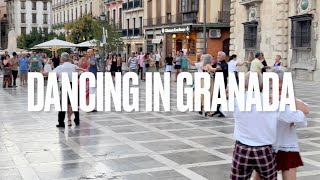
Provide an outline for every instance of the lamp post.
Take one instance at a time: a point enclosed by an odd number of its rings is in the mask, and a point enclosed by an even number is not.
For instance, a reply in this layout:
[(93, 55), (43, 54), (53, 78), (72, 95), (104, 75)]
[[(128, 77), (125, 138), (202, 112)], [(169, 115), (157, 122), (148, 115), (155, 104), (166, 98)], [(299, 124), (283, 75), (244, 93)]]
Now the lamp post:
[(203, 32), (204, 37), (203, 46), (203, 51), (205, 55), (207, 50), (207, 49), (206, 45), (207, 47), (206, 42), (207, 44), (206, 40), (207, 42), (206, 31), (206, 0), (202, 0), (204, 1), (203, 7), (204, 15)]
[(100, 57), (102, 64), (103, 68), (102, 69), (104, 73), (106, 70), (106, 47), (107, 31), (106, 31), (104, 26), (103, 23), (106, 19), (106, 17), (104, 13), (103, 12), (100, 16), (100, 21), (103, 27), (102, 30), (102, 41), (101, 41), (103, 45), (102, 50), (101, 57), (100, 55), (101, 59)]

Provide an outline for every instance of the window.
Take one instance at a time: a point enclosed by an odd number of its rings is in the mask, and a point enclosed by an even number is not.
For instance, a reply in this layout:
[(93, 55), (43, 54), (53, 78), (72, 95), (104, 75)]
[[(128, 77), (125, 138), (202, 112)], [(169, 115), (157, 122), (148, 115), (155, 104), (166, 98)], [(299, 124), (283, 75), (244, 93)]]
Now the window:
[(85, 14), (87, 14), (87, 4), (85, 4)]
[(21, 27), (21, 34), (24, 34), (25, 36), (26, 32), (26, 27)]
[(36, 1), (32, 1), (32, 10), (36, 10)]
[(43, 24), (48, 24), (48, 16), (49, 15), (45, 14), (43, 16)]
[(78, 12), (76, 7), (75, 11), (76, 15), (75, 13), (76, 18), (75, 19), (79, 18), (78, 17)]
[(69, 10), (67, 10), (67, 20), (69, 23)]
[(43, 32), (46, 34), (48, 34), (48, 28), (43, 28)]
[(92, 5), (92, 2), (90, 2), (90, 13), (92, 13), (92, 7), (93, 9)]
[(181, 13), (185, 12), (189, 12), (198, 11), (198, 0), (179, 0), (179, 12)]
[(143, 24), (142, 17), (139, 17), (140, 28), (144, 27), (143, 26)]
[(311, 37), (312, 15), (301, 15), (303, 16), (299, 16), (291, 17), (292, 23), (291, 40), (291, 44), (292, 48), (310, 48), (311, 46)]
[(122, 8), (119, 8), (119, 14), (118, 18), (119, 26), (120, 30), (122, 27), (121, 28), (122, 24)]
[(73, 9), (71, 9), (71, 21), (73, 21)]
[(80, 16), (82, 16), (82, 6), (80, 6)]
[(133, 18), (133, 29), (135, 29), (136, 25), (135, 27), (136, 21), (136, 20), (137, 19)]
[(66, 18), (65, 11), (63, 13), (63, 22), (66, 22)]
[(32, 23), (37, 23), (37, 18), (36, 13), (32, 13)]
[(256, 22), (247, 22), (249, 23), (244, 23), (244, 48), (247, 49), (256, 49), (257, 47), (257, 31), (258, 23)]
[(47, 10), (47, 2), (43, 2), (43, 10)]
[(35, 32), (37, 32), (37, 27), (32, 27), (32, 31)]
[(60, 23), (62, 23), (62, 12), (60, 12)]
[(113, 14), (112, 15), (113, 21), (115, 24), (116, 16), (116, 11), (117, 10), (113, 9)]
[(21, 13), (21, 23), (26, 23), (26, 14), (25, 13)]
[(21, 9), (25, 9), (25, 1), (21, 1)]

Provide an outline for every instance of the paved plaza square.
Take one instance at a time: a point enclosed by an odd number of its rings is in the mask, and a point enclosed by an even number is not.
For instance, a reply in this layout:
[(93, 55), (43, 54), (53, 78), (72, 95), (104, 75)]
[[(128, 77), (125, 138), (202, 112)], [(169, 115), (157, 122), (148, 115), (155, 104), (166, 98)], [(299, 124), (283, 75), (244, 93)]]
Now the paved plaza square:
[[(27, 87), (20, 87), (0, 90), (0, 180), (13, 180), (26, 179), (30, 180), (63, 179), (107, 179), (114, 180), (118, 179), (137, 180), (185, 180), (189, 179), (196, 180), (208, 179), (213, 180), (225, 180), (229, 179), (234, 141), (233, 136), (234, 121), (229, 118), (211, 118), (202, 116), (195, 112), (178, 112), (176, 108), (176, 98), (171, 98), (172, 112), (156, 112), (146, 113), (143, 106), (145, 98), (143, 88), (145, 84), (141, 82), (140, 88), (141, 112), (107, 112), (87, 113), (81, 112), (81, 124), (77, 127), (73, 126), (62, 129), (56, 128), (57, 120), (57, 112), (27, 112)], [(300, 129), (298, 133), (304, 166), (298, 169), (298, 180), (315, 180), (320, 178), (320, 83), (301, 81), (296, 80), (295, 85), (296, 95), (311, 106), (311, 112), (308, 127)], [(173, 81), (171, 97), (176, 97), (175, 83)]]

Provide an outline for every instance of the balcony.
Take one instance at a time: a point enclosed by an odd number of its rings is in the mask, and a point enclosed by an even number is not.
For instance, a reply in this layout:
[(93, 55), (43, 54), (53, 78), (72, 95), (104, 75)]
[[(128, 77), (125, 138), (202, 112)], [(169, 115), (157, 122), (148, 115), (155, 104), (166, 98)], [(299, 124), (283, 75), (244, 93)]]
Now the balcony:
[(132, 1), (129, 1), (125, 3), (122, 4), (123, 10), (123, 11), (132, 10), (138, 8), (142, 8), (143, 6), (143, 1), (141, 0), (136, 0)]
[(241, 0), (240, 3), (242, 5), (251, 5), (255, 3), (261, 2), (264, 0)]
[(122, 37), (126, 37), (137, 36), (142, 36), (142, 28), (134, 28), (130, 29), (123, 29), (122, 32)]
[(218, 22), (223, 23), (230, 23), (230, 18), (231, 14), (230, 16), (230, 11), (219, 11), (219, 15)]
[(144, 19), (144, 26), (147, 27), (157, 26), (168, 25), (178, 25), (190, 23), (197, 24), (198, 22), (197, 13), (183, 13), (185, 14), (181, 14), (164, 16), (158, 18), (154, 18)]

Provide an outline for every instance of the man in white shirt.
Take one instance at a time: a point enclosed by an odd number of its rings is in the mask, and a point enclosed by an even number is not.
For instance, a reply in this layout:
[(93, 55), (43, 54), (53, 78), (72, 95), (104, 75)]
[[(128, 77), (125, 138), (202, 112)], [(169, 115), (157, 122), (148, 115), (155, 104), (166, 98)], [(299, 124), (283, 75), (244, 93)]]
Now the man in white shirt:
[(161, 56), (158, 52), (157, 50), (155, 54), (156, 66), (157, 72), (158, 72), (160, 68), (160, 64)]
[(128, 64), (129, 70), (130, 72), (134, 72), (137, 73), (138, 61), (138, 59), (136, 57), (135, 52), (132, 52), (130, 58), (128, 60)]
[[(71, 63), (72, 60), (69, 58), (69, 54), (66, 52), (65, 52), (61, 54), (61, 58), (60, 59), (61, 65), (60, 65), (53, 70), (57, 75), (59, 79), (60, 83), (61, 81), (62, 73), (67, 73), (68, 75), (69, 81), (70, 79), (71, 88), (73, 88), (72, 85), (72, 73), (80, 70), (82, 71), (86, 71)], [(58, 125), (57, 123), (56, 127), (65, 127), (65, 125), (64, 121), (66, 112), (64, 111), (59, 111), (58, 116)], [(74, 121), (76, 125), (78, 125), (80, 124), (79, 111), (76, 111), (72, 113), (74, 113), (75, 117)], [(43, 72), (41, 73), (45, 76), (48, 76), (48, 72)], [(68, 100), (68, 105), (71, 105), (69, 98)], [(79, 87), (74, 87), (77, 88)], [(70, 124), (69, 125), (70, 127)]]
[[(251, 175), (254, 169), (263, 179), (272, 180), (276, 180), (277, 178), (276, 163), (272, 148), (272, 144), (276, 143), (277, 127), (278, 121), (283, 121), (289, 123), (296, 123), (304, 121), (304, 113), (299, 110), (304, 110), (305, 105), (299, 101), (296, 101), (297, 111), (293, 112), (288, 108), (282, 112), (277, 111), (271, 112), (265, 112), (257, 111), (255, 105), (252, 106), (252, 110), (249, 112), (240, 110), (237, 102), (234, 103), (235, 107), (233, 112), (222, 112), (225, 116), (234, 117), (235, 121), (234, 136), (236, 141), (234, 149), (232, 166), (230, 179), (245, 180), (250, 179)], [(278, 84), (281, 89), (284, 71), (277, 71), (280, 80)], [(247, 81), (249, 80), (250, 72), (247, 76)], [(262, 87), (262, 83), (260, 82), (260, 87)], [(261, 93), (261, 99), (263, 99)]]

